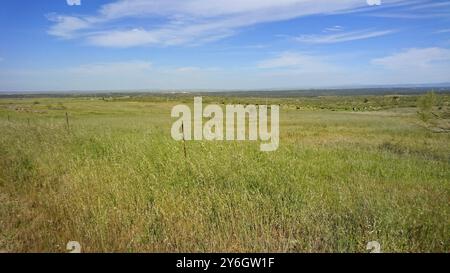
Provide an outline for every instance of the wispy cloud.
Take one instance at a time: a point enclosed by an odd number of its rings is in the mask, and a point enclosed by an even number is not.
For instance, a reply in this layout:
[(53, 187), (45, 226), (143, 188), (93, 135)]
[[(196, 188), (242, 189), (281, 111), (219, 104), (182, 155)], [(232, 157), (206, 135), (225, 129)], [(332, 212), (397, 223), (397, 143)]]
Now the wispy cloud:
[(176, 72), (193, 72), (201, 70), (199, 67), (191, 66), (187, 66), (189, 67), (180, 67), (175, 69)]
[(345, 42), (366, 39), (383, 36), (391, 34), (397, 32), (397, 30), (373, 30), (365, 29), (367, 30), (362, 30), (346, 32), (333, 33), (329, 34), (317, 35), (303, 35), (295, 38), (296, 41), (304, 43), (323, 44)]
[(450, 71), (450, 49), (435, 47), (431, 47), (427, 48), (414, 48), (406, 49), (384, 57), (373, 59), (371, 63), (374, 70), (374, 75), (378, 75), (377, 80), (378, 83), (386, 82), (397, 83), (429, 83), (450, 82), (450, 74), (447, 72)]
[(345, 29), (341, 26), (337, 25), (336, 26), (332, 26), (332, 27), (325, 28), (323, 32), (327, 33), (328, 32), (337, 32), (342, 31)]
[(388, 18), (413, 19), (443, 18), (450, 18), (450, 2), (448, 1), (417, 0), (415, 1), (407, 1), (403, 3), (399, 3), (397, 9), (386, 9), (380, 8), (380, 10), (375, 11), (373, 10), (366, 15), (377, 17)]
[[(335, 12), (350, 12), (367, 5), (366, 1), (358, 0), (253, 0), (183, 0), (118, 0), (112, 3), (104, 5), (95, 13), (82, 16), (71, 16), (55, 14), (48, 18), (56, 23), (47, 32), (52, 35), (63, 38), (86, 38), (90, 44), (108, 47), (127, 47), (143, 45), (173, 45), (214, 41), (234, 34), (242, 28), (261, 23), (278, 21), (291, 19), (309, 15), (328, 14)], [(133, 21), (127, 21), (128, 28), (119, 27), (119, 22), (124, 19)], [(384, 4), (401, 2), (405, 0), (386, 0)], [(141, 23), (148, 19), (148, 23)]]
[(373, 13), (369, 15), (375, 17), (387, 18), (408, 19), (419, 19), (440, 18), (446, 18), (450, 17), (450, 13), (446, 12), (442, 12), (422, 13), (402, 13), (396, 12), (398, 13), (392, 12), (387, 12), (383, 13)]
[(409, 7), (409, 10), (423, 10), (439, 8), (443, 8), (450, 7), (450, 2), (446, 1), (432, 1), (425, 3)]
[(47, 19), (55, 23), (47, 32), (49, 34), (61, 38), (68, 39), (73, 38), (80, 35), (80, 31), (92, 28), (94, 23), (88, 18), (80, 18), (71, 16), (67, 16), (52, 14), (47, 15)]
[(263, 69), (292, 69), (297, 72), (302, 71), (314, 72), (315, 71), (320, 71), (324, 72), (329, 70), (334, 69), (334, 65), (331, 64), (325, 60), (327, 58), (320, 56), (305, 52), (282, 52), (271, 58), (260, 61), (257, 65), (258, 68)]
[(438, 34), (445, 33), (450, 33), (450, 28), (448, 29), (441, 29), (434, 32), (434, 33)]
[(381, 65), (387, 68), (392, 69), (408, 69), (423, 68), (427, 69), (433, 66), (450, 65), (450, 49), (434, 47), (429, 48), (416, 48), (408, 49), (398, 53), (385, 57), (372, 60), (372, 64)]

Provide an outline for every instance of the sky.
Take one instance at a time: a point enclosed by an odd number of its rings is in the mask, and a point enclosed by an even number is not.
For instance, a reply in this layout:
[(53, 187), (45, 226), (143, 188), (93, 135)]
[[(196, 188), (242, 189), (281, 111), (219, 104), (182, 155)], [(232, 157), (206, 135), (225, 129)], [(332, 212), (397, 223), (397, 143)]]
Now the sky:
[(140, 90), (209, 90), (318, 88), (374, 85), (450, 83), (450, 1), (408, 0), (168, 0), (3, 0), (0, 7), (0, 92), (38, 91)]

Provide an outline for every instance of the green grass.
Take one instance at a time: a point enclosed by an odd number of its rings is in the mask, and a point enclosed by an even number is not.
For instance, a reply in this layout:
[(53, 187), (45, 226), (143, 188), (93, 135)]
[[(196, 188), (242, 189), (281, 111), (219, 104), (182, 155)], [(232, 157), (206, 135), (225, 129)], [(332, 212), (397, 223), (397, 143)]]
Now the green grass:
[[(280, 147), (275, 153), (260, 152), (258, 142), (186, 142), (188, 158), (184, 158), (182, 143), (171, 140), (170, 129), (173, 121), (170, 117), (171, 107), (181, 101), (192, 103), (192, 98), (114, 98), (106, 101), (96, 98), (0, 99), (0, 250), (24, 252), (64, 252), (67, 241), (79, 241), (86, 252), (203, 252), (365, 252), (367, 242), (377, 240), (384, 252), (450, 252), (450, 134), (430, 131), (416, 115), (415, 97), (374, 97), (339, 97), (270, 99), (269, 103), (281, 103)], [(206, 97), (204, 103), (229, 103), (233, 102), (264, 103), (266, 99)], [(439, 96), (442, 111), (448, 111), (449, 96)], [(65, 112), (70, 115), (70, 132), (66, 129)]]

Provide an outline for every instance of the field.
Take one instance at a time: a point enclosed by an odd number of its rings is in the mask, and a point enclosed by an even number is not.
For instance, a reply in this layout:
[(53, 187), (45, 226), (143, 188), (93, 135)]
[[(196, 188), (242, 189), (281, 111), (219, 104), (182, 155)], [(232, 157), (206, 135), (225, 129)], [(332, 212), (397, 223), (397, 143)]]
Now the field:
[(450, 94), (434, 95), (431, 105), (427, 105), (427, 97), (416, 95), (289, 97), (233, 96), (204, 96), (204, 103), (280, 104), (280, 146), (277, 151), (268, 153), (259, 151), (259, 143), (254, 141), (226, 142), (186, 141), (187, 158), (184, 154), (183, 142), (172, 141), (169, 130), (174, 120), (170, 116), (171, 107), (180, 103), (192, 104), (194, 98), (189, 94), (166, 96), (89, 96), (0, 98), (0, 252), (66, 252), (67, 241), (79, 241), (83, 252), (365, 252), (368, 241), (379, 241), (382, 252), (450, 252), (450, 155), (449, 112)]

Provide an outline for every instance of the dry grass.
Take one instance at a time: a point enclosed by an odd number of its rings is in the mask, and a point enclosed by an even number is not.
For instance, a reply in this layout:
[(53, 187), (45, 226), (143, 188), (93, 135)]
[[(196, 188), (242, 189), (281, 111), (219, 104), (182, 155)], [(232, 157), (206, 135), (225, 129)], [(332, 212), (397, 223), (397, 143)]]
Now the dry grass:
[[(328, 109), (322, 110), (311, 104), (309, 110), (296, 109), (297, 100), (284, 99), (282, 103), (280, 148), (274, 153), (261, 153), (257, 142), (187, 142), (188, 160), (184, 158), (182, 143), (173, 141), (170, 136), (170, 110), (175, 101), (137, 101), (127, 100), (109, 101), (87, 98), (40, 98), (38, 103), (34, 100), (0, 100), (0, 250), (24, 252), (63, 252), (68, 241), (80, 241), (84, 251), (117, 252), (197, 252), (201, 251), (264, 252), (364, 252), (367, 242), (375, 240), (381, 243), (382, 251), (405, 252), (448, 252), (450, 233), (450, 157), (450, 134), (436, 134), (419, 125), (413, 108), (397, 108), (390, 110), (357, 113), (344, 110), (348, 97), (340, 104), (323, 100)], [(70, 113), (71, 133), (65, 129), (65, 111)], [(337, 112), (329, 108), (333, 103), (338, 104)]]

